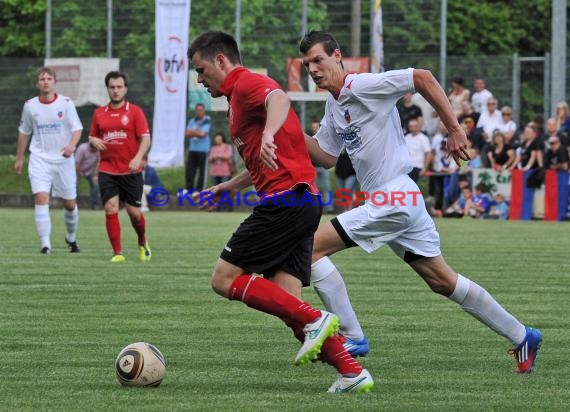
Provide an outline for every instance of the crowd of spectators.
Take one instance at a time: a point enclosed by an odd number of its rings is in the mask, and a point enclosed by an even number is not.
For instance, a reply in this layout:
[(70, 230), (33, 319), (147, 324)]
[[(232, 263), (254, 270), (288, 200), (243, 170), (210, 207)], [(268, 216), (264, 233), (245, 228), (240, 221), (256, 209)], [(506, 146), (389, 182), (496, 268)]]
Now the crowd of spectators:
[[(545, 171), (551, 169), (568, 172), (570, 152), (570, 110), (566, 101), (556, 104), (556, 116), (545, 120), (539, 115), (521, 125), (514, 123), (512, 108), (506, 105), (500, 106), (498, 100), (486, 86), (484, 79), (474, 79), (473, 93), (465, 87), (463, 78), (455, 76), (448, 94), (449, 100), (461, 126), (465, 130), (470, 142), (469, 151), (472, 159), (459, 168), (445, 156), (447, 132), (432, 111), (424, 113), (423, 105), (417, 94), (406, 95), (398, 106), (407, 145), (415, 161), (413, 171), (410, 175), (415, 181), (420, 176), (429, 177), (429, 189), (428, 204), (434, 216), (455, 217), (469, 216), (475, 218), (508, 219), (509, 204), (505, 193), (491, 193), (484, 183), (478, 183), (473, 188), (472, 169), (487, 168), (503, 173), (508, 173), (516, 169), (531, 171), (527, 184), (537, 188), (541, 186)], [(426, 149), (426, 138), (429, 145)]]

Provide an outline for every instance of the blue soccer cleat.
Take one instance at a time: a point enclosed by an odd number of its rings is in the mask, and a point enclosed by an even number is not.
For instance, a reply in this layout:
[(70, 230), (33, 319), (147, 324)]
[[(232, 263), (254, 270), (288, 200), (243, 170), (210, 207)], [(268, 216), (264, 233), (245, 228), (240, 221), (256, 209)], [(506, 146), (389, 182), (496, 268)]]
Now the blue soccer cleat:
[(540, 330), (525, 326), (526, 330), (526, 335), (523, 342), (515, 348), (511, 348), (508, 352), (514, 356), (518, 368), (517, 373), (531, 373), (534, 367), (534, 363), (537, 357), (539, 348), (540, 348), (542, 340), (542, 335)]
[(343, 341), (343, 345), (345, 349), (352, 357), (356, 358), (360, 356), (365, 357), (369, 352), (369, 345), (368, 341), (366, 337), (364, 337), (360, 340), (355, 340), (342, 336)]

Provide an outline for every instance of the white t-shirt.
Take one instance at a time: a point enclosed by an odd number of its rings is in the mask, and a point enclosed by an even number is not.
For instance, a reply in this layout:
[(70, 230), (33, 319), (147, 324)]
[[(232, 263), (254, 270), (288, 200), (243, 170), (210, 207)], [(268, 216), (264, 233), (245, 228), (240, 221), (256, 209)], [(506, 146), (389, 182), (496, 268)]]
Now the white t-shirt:
[(326, 103), (325, 114), (321, 123), (321, 127), (315, 136), (322, 150), (337, 158), (345, 146), (363, 191), (373, 192), (382, 188), (387, 182), (412, 170), (412, 165), (402, 130), (400, 118), (395, 103), (407, 93), (414, 93), (413, 76), (413, 68), (379, 73), (350, 74), (345, 77), (344, 85), (337, 100), (329, 93)]
[(498, 125), (497, 129), (504, 133), (511, 132), (516, 132), (517, 128), (517, 127), (516, 123), (512, 120), (510, 120), (506, 123), (504, 123), (504, 122)]
[(62, 156), (63, 148), (70, 142), (71, 138), (72, 132), (83, 129), (82, 125), (74, 105), (70, 98), (65, 96), (56, 94), (55, 99), (49, 103), (42, 103), (37, 96), (27, 101), (24, 105), (20, 125), (18, 131), (26, 135), (32, 135), (30, 146), (30, 152), (44, 159), (52, 161), (63, 161), (67, 159)]
[(478, 121), (476, 127), (483, 129), (487, 135), (487, 141), (491, 141), (493, 132), (499, 128), (503, 124), (502, 115), (500, 110), (495, 110), (492, 114), (486, 109), (480, 116)]
[(483, 89), (482, 91), (473, 93), (471, 98), (471, 102), (473, 110), (481, 114), (486, 110), (486, 106), (487, 100), (493, 96), (491, 92), (487, 89)]
[(415, 168), (423, 169), (425, 164), (426, 157), (431, 150), (431, 147), (429, 139), (426, 135), (420, 132), (416, 136), (409, 133), (405, 135), (406, 146), (407, 146), (411, 159), (412, 165)]

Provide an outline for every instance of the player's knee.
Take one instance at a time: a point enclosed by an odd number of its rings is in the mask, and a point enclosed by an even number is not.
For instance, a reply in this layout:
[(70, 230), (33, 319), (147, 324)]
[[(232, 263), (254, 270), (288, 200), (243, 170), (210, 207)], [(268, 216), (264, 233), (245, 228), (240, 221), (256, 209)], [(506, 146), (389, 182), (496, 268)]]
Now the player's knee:
[(312, 263), (314, 263), (327, 255), (323, 252), (325, 251), (313, 249), (312, 254)]
[(76, 200), (74, 199), (70, 200), (64, 200), (64, 208), (69, 211), (73, 211), (75, 209), (76, 205)]
[(231, 284), (226, 277), (219, 272), (214, 269), (211, 280), (211, 286), (214, 291), (215, 292), (220, 295), (227, 298), (229, 295), (229, 291)]

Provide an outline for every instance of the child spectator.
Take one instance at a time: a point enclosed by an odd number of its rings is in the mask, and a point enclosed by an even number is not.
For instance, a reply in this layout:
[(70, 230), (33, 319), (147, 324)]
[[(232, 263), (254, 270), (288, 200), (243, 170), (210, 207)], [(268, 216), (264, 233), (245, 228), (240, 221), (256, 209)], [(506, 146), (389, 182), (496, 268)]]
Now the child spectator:
[(485, 217), (486, 219), (490, 219), (507, 220), (509, 215), (509, 206), (505, 199), (503, 194), (499, 193), (495, 196), (495, 200), (491, 207), (489, 213)]
[(491, 203), (491, 199), (488, 193), (485, 184), (479, 182), (475, 187), (475, 192), (471, 199), (467, 199), (465, 206), (465, 214), (475, 218), (481, 219), (485, 217), (488, 213), (490, 209)]

